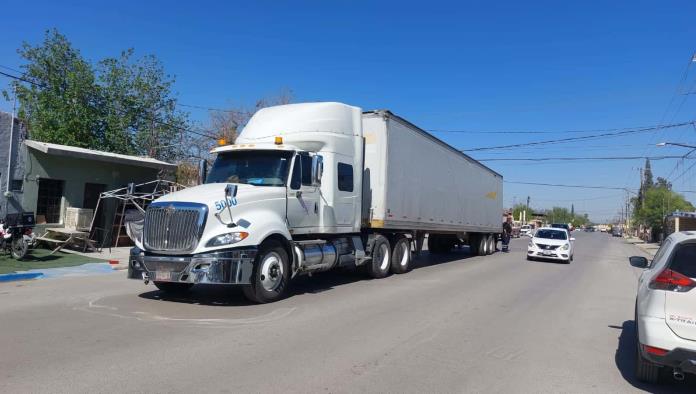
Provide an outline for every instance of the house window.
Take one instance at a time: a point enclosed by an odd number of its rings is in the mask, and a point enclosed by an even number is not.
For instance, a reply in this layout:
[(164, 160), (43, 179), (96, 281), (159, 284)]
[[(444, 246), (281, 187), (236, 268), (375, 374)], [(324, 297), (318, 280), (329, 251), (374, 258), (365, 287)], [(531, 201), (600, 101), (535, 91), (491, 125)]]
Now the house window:
[(352, 165), (342, 163), (338, 163), (338, 191), (353, 192), (353, 169)]
[(11, 191), (20, 192), (22, 191), (23, 184), (23, 180), (21, 179), (12, 179), (10, 185), (10, 189)]
[(61, 217), (61, 201), (63, 196), (64, 182), (63, 180), (48, 179), (41, 178), (39, 182), (36, 214), (37, 218), (41, 215), (45, 221), (45, 223), (60, 223)]

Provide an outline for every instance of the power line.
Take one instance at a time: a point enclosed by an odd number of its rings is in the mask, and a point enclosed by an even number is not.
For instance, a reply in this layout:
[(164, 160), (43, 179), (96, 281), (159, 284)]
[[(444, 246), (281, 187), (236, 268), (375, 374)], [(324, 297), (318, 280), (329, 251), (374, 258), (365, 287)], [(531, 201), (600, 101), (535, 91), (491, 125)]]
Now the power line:
[(548, 157), (526, 158), (486, 158), (476, 159), (479, 161), (550, 161), (554, 160), (559, 161), (583, 161), (600, 160), (604, 161), (611, 160), (627, 160), (648, 159), (653, 160), (676, 159), (683, 159), (683, 156), (655, 156), (651, 157), (639, 156), (625, 156), (621, 157), (610, 156), (606, 157)]
[(553, 131), (549, 130), (543, 131), (508, 130), (480, 130), (464, 129), (460, 130), (454, 129), (425, 129), (429, 132), (444, 133), (455, 133), (478, 134), (558, 134), (581, 133), (606, 132), (610, 132), (630, 130), (638, 130), (650, 128), (656, 126), (638, 126), (636, 127), (613, 128), (597, 129), (575, 130), (565, 130)]
[(605, 133), (586, 136), (564, 138), (562, 139), (549, 140), (515, 144), (486, 147), (472, 148), (463, 150), (463, 152), (481, 151), (529, 146), (545, 145), (552, 144), (565, 143), (575, 141), (608, 137), (612, 137), (651, 131), (684, 126), (695, 123), (693, 121), (661, 126), (653, 126), (645, 128), (633, 130), (629, 130), (611, 133)]
[(541, 183), (533, 182), (511, 181), (507, 181), (507, 180), (503, 183), (516, 184), (539, 186), (557, 187), (568, 188), (573, 188), (592, 189), (615, 190), (619, 190), (633, 192), (627, 188), (607, 186), (583, 185), (573, 185), (561, 184)]
[(244, 111), (233, 110), (229, 109), (224, 109), (209, 107), (197, 105), (185, 104), (181, 103), (177, 103), (176, 105), (182, 107), (190, 108), (199, 109), (216, 112), (240, 113), (244, 113)]
[(685, 170), (678, 176), (670, 181), (673, 182), (677, 181), (679, 179), (689, 172), (696, 164), (696, 162), (695, 162)]

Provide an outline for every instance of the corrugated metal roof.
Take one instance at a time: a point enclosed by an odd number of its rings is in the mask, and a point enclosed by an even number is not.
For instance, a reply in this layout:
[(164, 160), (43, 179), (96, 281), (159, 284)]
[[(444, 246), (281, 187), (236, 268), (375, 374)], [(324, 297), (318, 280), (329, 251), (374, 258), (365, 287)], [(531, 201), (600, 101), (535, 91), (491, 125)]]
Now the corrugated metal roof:
[(27, 140), (23, 142), (27, 145), (26, 146), (46, 154), (86, 159), (107, 162), (143, 167), (162, 169), (176, 169), (177, 165), (158, 160), (148, 157), (142, 157), (126, 155), (83, 148), (57, 144)]

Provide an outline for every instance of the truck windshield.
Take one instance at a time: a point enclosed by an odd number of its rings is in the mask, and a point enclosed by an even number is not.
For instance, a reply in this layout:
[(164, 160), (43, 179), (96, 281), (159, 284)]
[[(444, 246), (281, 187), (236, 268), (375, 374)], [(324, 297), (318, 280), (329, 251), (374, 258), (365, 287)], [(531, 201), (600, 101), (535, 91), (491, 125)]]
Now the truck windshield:
[(257, 186), (285, 186), (288, 174), (290, 160), (293, 153), (286, 151), (237, 151), (233, 152), (219, 153), (206, 179), (206, 183), (236, 183), (249, 184)]

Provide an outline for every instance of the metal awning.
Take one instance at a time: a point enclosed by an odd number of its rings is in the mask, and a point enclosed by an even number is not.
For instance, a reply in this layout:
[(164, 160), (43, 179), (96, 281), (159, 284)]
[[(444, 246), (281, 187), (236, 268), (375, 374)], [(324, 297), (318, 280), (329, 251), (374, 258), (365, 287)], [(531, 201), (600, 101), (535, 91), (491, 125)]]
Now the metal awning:
[(28, 140), (23, 142), (28, 147), (50, 155), (70, 157), (98, 161), (142, 167), (161, 169), (176, 169), (178, 165), (165, 162), (148, 157), (141, 157), (114, 153), (95, 150), (71, 146)]

